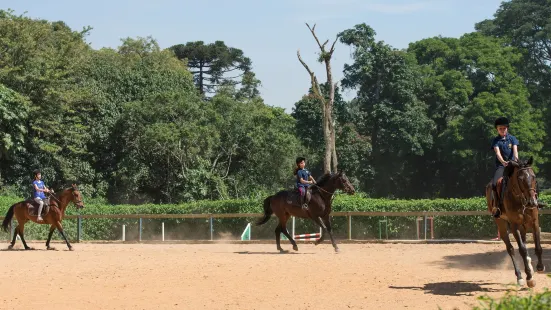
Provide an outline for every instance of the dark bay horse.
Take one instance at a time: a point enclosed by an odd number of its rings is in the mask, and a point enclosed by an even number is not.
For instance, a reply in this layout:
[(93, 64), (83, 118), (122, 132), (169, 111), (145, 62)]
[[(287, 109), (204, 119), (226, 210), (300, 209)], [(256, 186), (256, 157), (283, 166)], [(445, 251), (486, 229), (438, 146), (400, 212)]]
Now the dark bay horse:
[(49, 212), (43, 216), (43, 222), (37, 222), (37, 214), (32, 214), (31, 209), (36, 213), (36, 207), (33, 205), (34, 201), (30, 199), (16, 203), (9, 208), (2, 224), (2, 228), (6, 233), (14, 214), (18, 223), (11, 243), (7, 249), (12, 249), (15, 243), (18, 234), (26, 250), (31, 250), (24, 238), (24, 226), (29, 220), (39, 224), (47, 224), (51, 225), (46, 245), (48, 250), (55, 249), (49, 246), (54, 230), (57, 228), (65, 240), (69, 250), (73, 250), (63, 230), (61, 223), (65, 215), (66, 208), (70, 202), (73, 202), (77, 209), (84, 208), (81, 194), (76, 185), (74, 183), (70, 188), (66, 188), (58, 194), (50, 195)]
[[(524, 286), (525, 282), (519, 269), (514, 259), (514, 249), (509, 238), (508, 227), (516, 240), (524, 263), (527, 283), (528, 287), (533, 287), (537, 284), (533, 278), (533, 269), (530, 256), (528, 254), (526, 246), (526, 231), (531, 228), (535, 245), (535, 250), (538, 260), (536, 268), (539, 273), (544, 272), (545, 269), (542, 260), (542, 249), (540, 240), (539, 217), (538, 208), (540, 205), (537, 200), (536, 183), (536, 176), (531, 166), (533, 161), (532, 157), (527, 161), (510, 161), (504, 171), (504, 176), (508, 177), (506, 188), (503, 199), (502, 213), (499, 219), (495, 219), (499, 232), (500, 237), (506, 245), (507, 251), (512, 260), (518, 285)], [(495, 202), (497, 207), (497, 197), (492, 200), (492, 187), (491, 182), (486, 187), (486, 199), (489, 211), (491, 212)], [(498, 182), (498, 193), (501, 193), (501, 182)]]
[[(264, 224), (269, 220), (273, 213), (279, 218), (279, 223), (275, 230), (277, 248), (280, 252), (284, 252), (280, 244), (280, 234), (283, 233), (291, 242), (295, 251), (298, 251), (298, 247), (295, 241), (286, 228), (287, 222), (291, 216), (302, 218), (310, 218), (318, 225), (322, 227), (329, 234), (333, 246), (336, 252), (340, 251), (333, 237), (330, 219), (330, 215), (332, 207), (332, 199), (336, 190), (341, 190), (353, 196), (355, 189), (343, 172), (341, 171), (335, 174), (324, 174), (315, 184), (311, 186), (311, 197), (308, 203), (308, 211), (303, 210), (297, 199), (297, 191), (283, 190), (273, 195), (267, 197), (264, 201), (264, 217), (255, 223), (258, 226)], [(315, 244), (317, 245), (324, 241), (325, 234), (323, 231), (320, 237)]]

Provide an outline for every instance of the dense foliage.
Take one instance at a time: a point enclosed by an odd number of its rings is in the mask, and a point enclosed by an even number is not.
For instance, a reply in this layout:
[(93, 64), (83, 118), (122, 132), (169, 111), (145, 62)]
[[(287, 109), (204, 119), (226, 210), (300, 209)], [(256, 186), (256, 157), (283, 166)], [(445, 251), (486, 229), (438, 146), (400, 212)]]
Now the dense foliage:
[[(223, 43), (184, 42), (162, 50), (153, 37), (123, 38), (118, 48), (93, 49), (85, 40), (90, 28), (75, 31), (61, 21), (54, 22), (17, 15), (11, 11), (0, 11), (0, 195), (29, 195), (31, 171), (41, 168), (46, 184), (55, 187), (78, 180), (86, 198), (103, 198), (112, 203), (132, 204), (153, 203), (181, 203), (201, 200), (254, 199), (291, 185), (295, 156), (307, 156), (309, 169), (318, 177), (322, 167), (323, 141), (320, 102), (305, 89), (305, 95), (297, 100), (292, 113), (265, 104), (259, 93), (252, 60), (241, 50)], [(520, 140), (520, 154), (523, 159), (534, 155), (540, 189), (550, 188), (551, 175), (551, 113), (549, 97), (551, 86), (549, 60), (551, 4), (545, 1), (514, 0), (503, 2), (492, 20), (482, 21), (476, 25), (476, 31), (457, 38), (435, 37), (412, 42), (407, 49), (399, 50), (375, 38), (376, 31), (366, 24), (355, 25), (338, 33), (339, 47), (352, 49), (351, 59), (344, 67), (344, 78), (336, 93), (334, 109), (339, 164), (360, 191), (373, 198), (449, 198), (480, 197), (493, 172), (494, 165), (490, 142), (496, 134), (492, 121), (503, 114), (511, 119), (510, 132)], [(357, 89), (357, 96), (348, 102), (339, 95), (341, 89)]]

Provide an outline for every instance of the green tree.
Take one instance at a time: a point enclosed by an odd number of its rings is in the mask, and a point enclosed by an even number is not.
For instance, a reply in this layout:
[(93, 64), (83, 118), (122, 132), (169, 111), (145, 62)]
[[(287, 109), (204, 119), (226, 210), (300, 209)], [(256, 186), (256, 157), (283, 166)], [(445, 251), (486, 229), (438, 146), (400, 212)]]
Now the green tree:
[(470, 196), (480, 193), (493, 174), (494, 164), (490, 143), (496, 134), (493, 124), (495, 118), (505, 115), (511, 119), (511, 133), (521, 140), (520, 153), (521, 157), (535, 156), (536, 159), (541, 158), (543, 131), (540, 112), (528, 103), (529, 92), (515, 69), (522, 55), (515, 48), (505, 46), (501, 40), (491, 38), (478, 33), (465, 34), (460, 39), (448, 38), (429, 38), (410, 44), (408, 52), (414, 55), (421, 68), (423, 82), (418, 94), (429, 106), (429, 117), (436, 123), (436, 129), (433, 133), (435, 143), (433, 148), (418, 165), (428, 167), (430, 174), (436, 177), (425, 185), (430, 188), (438, 195), (447, 197)]
[(541, 175), (551, 183), (551, 137), (549, 133), (551, 129), (551, 75), (551, 2), (544, 0), (512, 0), (502, 2), (493, 19), (485, 20), (476, 24), (475, 28), (481, 33), (503, 39), (503, 44), (517, 48), (522, 56), (522, 61), (517, 62), (517, 70), (523, 78), (530, 94), (530, 104), (545, 114), (543, 119), (546, 134), (543, 138), (544, 146), (538, 166), (542, 167)]
[(365, 24), (360, 24), (351, 29), (345, 30), (339, 34), (341, 42), (353, 48), (352, 57), (354, 61), (351, 65), (345, 64), (343, 86), (358, 90), (357, 104), (360, 115), (358, 126), (359, 132), (371, 141), (372, 151), (368, 160), (373, 167), (373, 173), (364, 180), (366, 189), (370, 189), (376, 196), (403, 195), (406, 191), (406, 185), (414, 181), (410, 175), (409, 163), (417, 156), (423, 156), (432, 146), (433, 141), (431, 133), (434, 128), (434, 123), (427, 115), (427, 105), (418, 99), (416, 95), (418, 77), (414, 59), (404, 52), (396, 50), (385, 44), (374, 40), (375, 31)]
[(235, 85), (239, 84), (239, 78), (244, 77), (249, 80), (252, 75), (245, 75), (251, 71), (252, 61), (247, 57), (245, 57), (242, 50), (235, 48), (226, 46), (223, 41), (216, 41), (210, 44), (206, 44), (202, 41), (197, 41), (175, 45), (170, 48), (180, 60), (185, 60), (187, 64), (194, 76), (195, 83), (201, 94), (210, 93), (214, 93), (218, 86), (230, 84)]

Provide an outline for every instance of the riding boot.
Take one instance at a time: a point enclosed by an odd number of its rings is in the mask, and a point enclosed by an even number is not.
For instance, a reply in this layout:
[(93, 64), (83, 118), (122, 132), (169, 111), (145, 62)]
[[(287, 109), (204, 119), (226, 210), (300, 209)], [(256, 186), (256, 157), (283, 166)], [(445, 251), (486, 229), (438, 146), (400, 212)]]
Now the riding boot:
[(308, 193), (304, 192), (306, 193), (302, 196), (301, 194), (301, 205), (303, 210), (306, 211), (308, 210), (308, 204), (306, 202), (306, 194)]
[(496, 187), (493, 187), (494, 200), (493, 198), (494, 205), (493, 216), (496, 218), (500, 218), (501, 212), (501, 206), (500, 208), (501, 202), (501, 198), (502, 197), (498, 196), (498, 192)]
[(499, 198), (499, 208), (502, 209), (503, 209), (503, 203), (505, 195), (507, 185), (508, 181), (508, 178), (506, 177), (504, 177), (502, 183), (501, 194)]

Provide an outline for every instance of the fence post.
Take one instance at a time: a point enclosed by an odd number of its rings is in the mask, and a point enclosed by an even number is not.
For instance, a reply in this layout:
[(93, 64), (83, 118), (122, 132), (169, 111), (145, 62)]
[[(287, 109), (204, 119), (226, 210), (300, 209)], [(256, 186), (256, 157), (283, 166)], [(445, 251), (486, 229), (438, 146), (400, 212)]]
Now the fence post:
[(424, 215), (424, 235), (426, 241), (427, 238), (427, 217), (428, 216)]
[(143, 241), (142, 240), (142, 218), (139, 218), (139, 242)]
[(351, 215), (348, 215), (348, 240), (351, 240), (352, 232), (352, 219)]
[(77, 242), (79, 242), (81, 241), (82, 233), (82, 219), (80, 215), (79, 215), (77, 219)]
[(164, 226), (164, 222), (162, 222), (162, 241), (165, 241)]
[(210, 238), (211, 242), (213, 239), (213, 217), (211, 216), (209, 220), (210, 224), (209, 227), (210, 225)]
[(122, 227), (122, 240), (124, 243), (125, 239), (125, 224), (123, 224)]
[(294, 240), (295, 236), (294, 238), (295, 235), (295, 220), (296, 220), (294, 216), (292, 218), (292, 236)]

